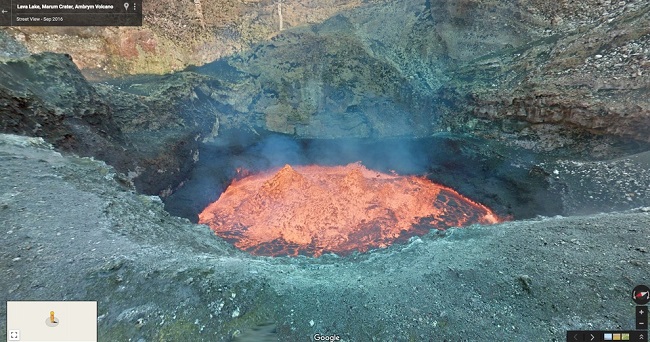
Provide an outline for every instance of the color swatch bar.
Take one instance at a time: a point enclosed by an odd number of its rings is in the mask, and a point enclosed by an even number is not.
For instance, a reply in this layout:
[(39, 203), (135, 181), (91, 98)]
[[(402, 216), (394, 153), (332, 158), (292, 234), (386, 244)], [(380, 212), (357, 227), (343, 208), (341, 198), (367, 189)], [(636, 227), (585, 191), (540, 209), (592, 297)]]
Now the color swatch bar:
[(629, 333), (605, 333), (604, 336), (604, 340), (607, 341), (629, 341), (630, 337)]

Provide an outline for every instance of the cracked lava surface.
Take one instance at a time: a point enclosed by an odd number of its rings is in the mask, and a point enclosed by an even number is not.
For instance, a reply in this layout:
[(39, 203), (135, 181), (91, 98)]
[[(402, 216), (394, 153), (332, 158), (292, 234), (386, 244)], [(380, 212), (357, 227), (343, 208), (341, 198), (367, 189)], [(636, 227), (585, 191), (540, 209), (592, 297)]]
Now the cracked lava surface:
[(208, 205), (199, 216), (199, 223), (208, 225), (218, 235), (243, 250), (255, 255), (278, 256), (299, 254), (317, 257), (324, 253), (349, 254), (355, 251), (363, 252), (373, 248), (384, 248), (397, 241), (407, 241), (411, 236), (427, 234), (431, 228), (441, 230), (451, 227), (460, 227), (475, 223), (492, 224), (501, 221), (489, 208), (467, 198), (450, 188), (434, 183), (423, 177), (388, 174), (367, 169), (358, 162), (344, 166), (293, 166), (286, 165), (282, 168), (247, 176), (233, 181), (218, 200)]

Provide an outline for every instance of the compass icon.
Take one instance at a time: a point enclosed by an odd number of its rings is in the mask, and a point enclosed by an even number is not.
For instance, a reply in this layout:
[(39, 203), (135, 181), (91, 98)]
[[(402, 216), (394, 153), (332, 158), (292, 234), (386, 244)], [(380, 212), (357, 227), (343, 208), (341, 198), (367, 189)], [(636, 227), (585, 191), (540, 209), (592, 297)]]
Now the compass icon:
[(633, 301), (638, 305), (643, 305), (647, 304), (650, 300), (650, 288), (647, 287), (649, 286), (642, 285), (638, 285), (633, 289), (632, 296)]

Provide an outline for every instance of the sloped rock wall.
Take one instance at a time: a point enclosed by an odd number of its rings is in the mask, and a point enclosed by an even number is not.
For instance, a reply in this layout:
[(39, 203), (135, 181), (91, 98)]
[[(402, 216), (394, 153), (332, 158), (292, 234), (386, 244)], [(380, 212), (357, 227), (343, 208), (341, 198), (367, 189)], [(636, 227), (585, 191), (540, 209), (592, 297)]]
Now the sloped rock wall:
[(83, 156), (92, 156), (107, 162), (122, 172), (143, 192), (164, 195), (183, 180), (198, 157), (198, 144), (201, 137), (210, 135), (216, 120), (203, 111), (201, 125), (193, 118), (181, 116), (185, 111), (178, 107), (185, 100), (193, 96), (192, 90), (185, 89), (193, 82), (191, 74), (181, 75), (182, 79), (170, 79), (147, 96), (124, 92), (117, 87), (105, 84), (94, 87), (88, 83), (68, 56), (45, 53), (27, 57), (0, 62), (0, 131), (42, 137), (60, 149)]

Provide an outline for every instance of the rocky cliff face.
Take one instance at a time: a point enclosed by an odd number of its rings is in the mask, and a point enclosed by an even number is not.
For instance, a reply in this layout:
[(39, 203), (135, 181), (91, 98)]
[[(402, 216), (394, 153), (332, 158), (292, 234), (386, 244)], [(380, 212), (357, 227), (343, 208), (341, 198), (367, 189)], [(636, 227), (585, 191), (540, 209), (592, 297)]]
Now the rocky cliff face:
[(39, 53), (47, 51), (70, 54), (75, 62), (87, 77), (95, 79), (119, 75), (148, 73), (159, 74), (180, 70), (189, 65), (200, 65), (251, 47), (251, 45), (268, 39), (287, 29), (297, 26), (318, 23), (343, 10), (359, 6), (363, 2), (359, 0), (344, 1), (340, 0), (312, 1), (294, 0), (273, 1), (269, 0), (206, 0), (178, 1), (143, 1), (143, 27), (74, 27), (58, 28), (16, 27), (9, 30), (12, 35), (27, 46), (30, 52)]
[[(249, 133), (254, 137), (274, 132), (305, 138), (428, 136), (447, 131), (474, 135), (544, 152), (600, 159), (649, 148), (650, 106), (646, 95), (650, 81), (650, 5), (643, 2), (586, 1), (552, 4), (539, 1), (521, 1), (514, 4), (475, 0), (453, 1), (420, 1), (406, 2), (378, 1), (305, 3), (264, 1), (157, 4), (145, 9), (147, 24), (141, 28), (65, 28), (57, 29), (15, 28), (7, 31), (33, 51), (39, 51), (38, 37), (48, 37), (48, 49), (70, 52), (78, 70), (68, 58), (48, 54), (31, 57), (20, 44), (4, 36), (3, 89), (3, 132), (43, 135), (56, 146), (109, 161), (149, 193), (169, 194), (185, 177), (198, 157), (198, 146), (230, 130)], [(221, 59), (166, 76), (139, 76), (91, 84), (83, 78), (99, 70), (111, 74), (162, 72), (216, 59)], [(228, 50), (214, 41), (227, 38), (232, 44)], [(170, 54), (182, 54), (173, 65), (168, 63)], [(282, 13), (283, 27), (280, 31), (278, 5)], [(115, 33), (118, 44), (105, 37)], [(100, 42), (96, 50), (86, 40)], [(111, 67), (100, 66), (109, 58)]]
[(133, 182), (143, 193), (164, 194), (182, 181), (198, 157), (198, 144), (201, 137), (210, 135), (216, 120), (203, 110), (201, 119), (181, 116), (185, 112), (179, 103), (193, 96), (190, 85), (198, 81), (188, 74), (172, 77), (149, 92), (146, 96), (123, 92), (116, 86), (105, 84), (90, 85), (84, 78), (68, 56), (47, 53), (0, 62), (0, 131), (44, 137), (58, 148), (84, 156), (92, 156), (109, 163), (128, 176), (124, 181)]
[(0, 92), (2, 100), (2, 130), (29, 135), (46, 136), (58, 146), (64, 149), (73, 149), (79, 153), (109, 159), (115, 153), (123, 139), (120, 133), (120, 129), (114, 120), (109, 106), (94, 89), (90, 87), (67, 55), (43, 54), (22, 59), (9, 61), (2, 64), (2, 74)]
[(536, 2), (490, 6), (482, 1), (424, 2), (374, 4), (341, 13), (319, 25), (283, 33), (245, 53), (199, 68), (197, 72), (218, 76), (225, 64), (240, 74), (238, 95), (224, 94), (228, 102), (255, 125), (274, 131), (305, 137), (353, 137), (421, 136), (443, 131), (466, 132), (541, 151), (566, 149), (592, 156), (606, 156), (624, 151), (613, 146), (634, 146), (636, 141), (644, 145), (650, 142), (648, 102), (643, 95), (648, 89), (648, 36), (650, 24), (650, 6), (643, 3), (589, 4), (547, 6)]
[[(546, 37), (517, 48), (486, 56), (473, 65), (464, 67), (463, 75), (483, 75), (491, 78), (471, 90), (472, 99), (469, 108), (476, 117), (501, 124), (502, 137), (517, 140), (517, 144), (532, 146), (545, 151), (569, 146), (586, 145), (587, 137), (617, 137), (627, 140), (650, 141), (650, 104), (646, 95), (649, 89), (650, 81), (650, 6), (639, 3), (631, 3), (604, 15), (594, 23), (563, 32), (557, 31)], [(591, 153), (597, 155), (599, 147), (593, 144)]]

